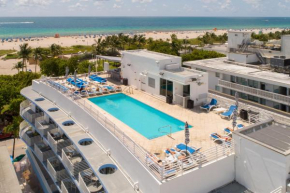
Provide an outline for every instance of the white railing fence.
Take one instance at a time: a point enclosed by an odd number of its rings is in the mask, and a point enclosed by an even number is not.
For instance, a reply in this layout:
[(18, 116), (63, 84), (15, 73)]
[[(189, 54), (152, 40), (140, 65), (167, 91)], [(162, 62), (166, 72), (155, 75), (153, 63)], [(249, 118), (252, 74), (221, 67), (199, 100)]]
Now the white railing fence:
[(223, 80), (219, 80), (219, 86), (225, 87), (233, 89), (237, 91), (240, 91), (244, 93), (253, 95), (267, 99), (282, 103), (286, 105), (290, 105), (290, 97), (272, 92), (267, 91), (242, 85)]
[[(134, 156), (161, 181), (165, 178), (166, 178), (166, 175), (163, 175), (162, 171), (164, 171), (165, 166), (164, 166), (157, 164), (153, 167), (150, 167), (153, 165), (148, 164), (148, 157), (150, 157), (149, 153), (148, 153), (141, 147), (136, 143), (120, 129), (111, 121), (104, 115), (97, 110), (89, 103), (84, 100), (80, 100), (81, 98), (82, 97), (76, 95), (72, 92), (68, 90), (64, 91), (64, 89), (59, 87), (60, 86), (54, 86), (53, 79), (45, 78), (46, 79), (38, 80), (57, 90), (74, 102), (88, 113), (88, 115), (91, 115), (96, 121), (100, 123), (116, 137)], [(212, 152), (216, 155), (220, 155), (220, 154), (216, 152), (217, 153)], [(210, 161), (205, 161), (207, 162), (202, 162), (202, 164), (207, 163)], [(212, 149), (209, 151), (213, 151)]]
[(68, 178), (61, 181), (61, 189), (62, 193), (78, 193), (80, 192), (77, 187), (74, 183), (70, 178)]

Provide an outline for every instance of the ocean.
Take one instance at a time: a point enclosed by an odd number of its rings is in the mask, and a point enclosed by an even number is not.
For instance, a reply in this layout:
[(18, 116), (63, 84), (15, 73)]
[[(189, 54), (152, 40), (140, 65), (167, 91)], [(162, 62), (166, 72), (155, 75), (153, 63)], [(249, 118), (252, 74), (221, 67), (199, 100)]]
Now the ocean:
[(194, 30), (204, 30), (216, 28), (219, 29), (238, 29), (261, 28), (290, 28), (290, 17), (272, 17), (268, 18), (258, 17), (212, 17), (0, 17), (0, 38), (32, 37), (37, 36), (51, 36), (58, 32), (61, 35), (74, 35), (97, 34), (129, 33), (151, 31), (169, 31), (173, 30), (177, 31)]

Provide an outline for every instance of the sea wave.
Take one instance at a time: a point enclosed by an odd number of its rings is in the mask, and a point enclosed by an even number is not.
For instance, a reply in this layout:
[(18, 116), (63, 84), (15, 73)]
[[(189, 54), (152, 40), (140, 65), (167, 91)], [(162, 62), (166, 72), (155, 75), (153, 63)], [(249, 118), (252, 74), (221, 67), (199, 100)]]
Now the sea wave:
[(0, 25), (11, 24), (32, 24), (35, 22), (0, 22)]

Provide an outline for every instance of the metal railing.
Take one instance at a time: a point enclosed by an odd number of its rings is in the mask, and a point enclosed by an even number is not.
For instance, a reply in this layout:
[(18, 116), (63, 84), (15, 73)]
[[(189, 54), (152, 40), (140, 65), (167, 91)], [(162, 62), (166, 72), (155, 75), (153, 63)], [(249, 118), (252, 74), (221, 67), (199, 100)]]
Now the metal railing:
[(93, 191), (89, 190), (92, 188), (94, 189), (99, 193), (105, 193), (105, 192), (98, 178), (96, 177), (91, 169), (88, 169), (79, 173), (79, 185), (82, 191), (82, 192), (86, 193), (90, 193)]
[[(111, 121), (104, 115), (93, 107), (90, 103), (88, 103), (79, 96), (74, 94), (74, 93), (69, 90), (63, 91), (65, 90), (58, 88), (60, 87), (53, 86), (56, 85), (52, 83), (54, 79), (50, 79), (46, 78), (47, 79), (38, 80), (59, 91), (60, 92), (69, 99), (71, 100), (83, 109), (98, 122), (100, 123), (118, 139), (143, 165), (150, 171), (154, 174), (156, 178), (162, 181), (164, 179), (168, 177), (167, 175), (164, 175), (164, 173), (168, 167), (167, 165), (163, 165), (155, 164), (152, 168), (152, 164), (148, 164), (148, 159), (151, 155), (147, 152), (141, 147), (132, 139), (128, 136)], [(222, 155), (216, 152), (212, 152), (212, 151), (219, 149), (211, 149), (208, 151), (211, 151), (214, 155)], [(206, 162), (202, 162), (202, 164), (208, 163), (210, 161), (204, 161)], [(176, 173), (182, 174), (182, 172), (178, 172)], [(233, 151), (231, 147), (230, 149), (232, 151)]]
[[(289, 125), (290, 121), (290, 117), (284, 116), (271, 111), (262, 109), (254, 106), (253, 105), (249, 105), (242, 102), (239, 102), (239, 109), (243, 109), (248, 111), (249, 112), (254, 112), (248, 114), (249, 123), (256, 123), (261, 122), (268, 119), (273, 118), (275, 121), (280, 123), (283, 124)], [(208, 96), (208, 103), (212, 98), (217, 99), (219, 105), (225, 108), (229, 108), (230, 106), (231, 105), (235, 103), (235, 101), (231, 99), (215, 94), (209, 93)]]
[(46, 137), (48, 132), (56, 128), (57, 127), (53, 124), (47, 122), (44, 118), (45, 117), (39, 117), (37, 118), (36, 118), (35, 122), (35, 126), (38, 131), (40, 134), (41, 135)]
[(60, 154), (62, 151), (62, 149), (73, 144), (71, 142), (68, 138), (64, 137), (60, 138), (59, 140), (55, 140), (50, 132), (48, 132), (47, 137), (47, 139), (52, 149), (56, 154)]
[(283, 191), (282, 192), (283, 189), (281, 185), (280, 187), (279, 187), (269, 193), (282, 193)]
[[(41, 142), (39, 143), (34, 144), (34, 150), (36, 155), (41, 162), (43, 162), (47, 160), (49, 158), (54, 156), (55, 155), (49, 146), (45, 145), (45, 144)], [(38, 147), (40, 146), (43, 148)], [(45, 149), (45, 150), (43, 149), (44, 147)]]
[(62, 193), (78, 193), (80, 192), (74, 183), (70, 178), (68, 178), (61, 181), (61, 189)]
[(243, 92), (243, 93), (252, 95), (260, 97), (280, 103), (282, 103), (286, 105), (290, 105), (290, 96), (287, 96), (279, 94), (273, 92), (265, 91), (260, 89), (254, 88), (251, 87), (238, 84), (223, 80), (219, 80), (218, 86), (229, 88), (235, 90), (239, 92)]
[(64, 167), (58, 159), (57, 157), (52, 157), (47, 159), (47, 169), (50, 174), (53, 178), (54, 181), (59, 182), (64, 179), (68, 178), (69, 176), (67, 172)]
[(76, 149), (72, 146), (69, 146), (62, 149), (62, 159), (63, 163), (68, 169), (71, 173), (71, 174), (77, 178), (78, 178), (80, 172), (81, 172), (88, 169), (89, 167), (89, 165), (87, 163)]

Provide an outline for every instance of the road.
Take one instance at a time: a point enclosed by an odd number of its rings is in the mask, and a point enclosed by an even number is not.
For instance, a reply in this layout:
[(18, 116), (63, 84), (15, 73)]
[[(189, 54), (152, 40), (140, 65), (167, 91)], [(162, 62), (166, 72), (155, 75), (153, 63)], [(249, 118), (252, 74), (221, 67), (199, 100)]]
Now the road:
[[(15, 148), (15, 157), (16, 157), (22, 154), (25, 154), (26, 146), (26, 144), (20, 139), (16, 139)], [(13, 143), (13, 138), (10, 139), (0, 140), (0, 146), (6, 146), (8, 150), (10, 155), (12, 155)]]

